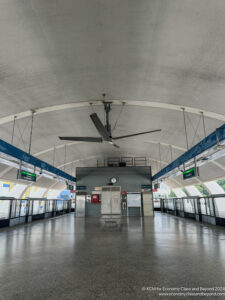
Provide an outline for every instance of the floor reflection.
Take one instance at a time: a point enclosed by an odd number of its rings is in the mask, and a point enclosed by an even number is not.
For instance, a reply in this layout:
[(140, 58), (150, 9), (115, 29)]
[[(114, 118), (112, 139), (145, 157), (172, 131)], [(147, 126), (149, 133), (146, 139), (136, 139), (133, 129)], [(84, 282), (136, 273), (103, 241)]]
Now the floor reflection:
[(0, 295), (9, 299), (15, 299), (19, 295), (20, 299), (32, 299), (33, 295), (38, 295), (39, 299), (49, 299), (49, 291), (54, 291), (52, 299), (63, 298), (66, 292), (70, 300), (74, 295), (87, 300), (89, 295), (96, 295), (96, 298), (103, 293), (102, 299), (110, 299), (112, 291), (118, 298), (124, 290), (125, 294), (124, 299), (131, 299), (134, 292), (137, 299), (141, 298), (141, 286), (193, 286), (200, 285), (204, 286), (223, 285), (223, 279), (225, 275), (225, 229), (213, 226), (204, 225), (187, 219), (171, 216), (166, 214), (156, 213), (154, 218), (122, 217), (117, 227), (112, 224), (103, 225), (101, 218), (75, 218), (73, 214), (51, 219), (34, 222), (30, 224), (0, 230)]

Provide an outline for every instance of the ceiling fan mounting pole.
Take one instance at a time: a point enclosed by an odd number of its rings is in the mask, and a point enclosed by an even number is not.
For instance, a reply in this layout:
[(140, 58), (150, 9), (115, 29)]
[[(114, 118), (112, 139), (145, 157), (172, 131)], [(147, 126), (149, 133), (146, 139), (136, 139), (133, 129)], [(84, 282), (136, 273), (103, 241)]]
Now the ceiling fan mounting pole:
[[(112, 101), (105, 101), (103, 100), (102, 103), (103, 103), (106, 116), (106, 121), (104, 126), (103, 122), (102, 122), (97, 114), (98, 113), (93, 112), (90, 116), (91, 119), (100, 136), (101, 137), (62, 137), (58, 137), (62, 140), (67, 140), (78, 141), (91, 142), (102, 143), (103, 141), (107, 142), (117, 148), (121, 148), (113, 141), (117, 140), (145, 134), (161, 131), (161, 129), (159, 129), (148, 131), (136, 133), (131, 134), (122, 136), (114, 137), (112, 137), (111, 128), (109, 117), (109, 114), (111, 110), (111, 107)], [(105, 94), (103, 97), (104, 98)]]
[(111, 138), (111, 126), (109, 122), (109, 113), (111, 110), (111, 103), (113, 102), (109, 102), (103, 101), (104, 107), (106, 114), (106, 124), (105, 126), (107, 131), (109, 132)]

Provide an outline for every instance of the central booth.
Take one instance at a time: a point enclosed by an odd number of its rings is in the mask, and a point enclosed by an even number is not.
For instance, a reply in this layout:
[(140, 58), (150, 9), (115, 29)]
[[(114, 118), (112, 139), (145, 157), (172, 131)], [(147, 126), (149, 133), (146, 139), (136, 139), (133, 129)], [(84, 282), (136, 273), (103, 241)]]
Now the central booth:
[(153, 201), (152, 192), (151, 167), (147, 166), (136, 167), (97, 167), (77, 168), (76, 172), (77, 184), (76, 207), (76, 217), (91, 217), (116, 218), (123, 216), (126, 217), (136, 217), (153, 216)]

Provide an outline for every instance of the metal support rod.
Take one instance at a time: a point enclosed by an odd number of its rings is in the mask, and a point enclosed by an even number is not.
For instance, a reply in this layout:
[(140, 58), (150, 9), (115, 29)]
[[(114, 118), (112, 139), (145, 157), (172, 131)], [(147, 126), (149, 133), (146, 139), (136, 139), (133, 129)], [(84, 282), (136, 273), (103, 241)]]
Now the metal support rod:
[(65, 169), (66, 159), (66, 143), (65, 145), (64, 158), (64, 171), (65, 173)]
[(21, 159), (19, 165), (19, 169), (21, 172), (22, 163)]
[(93, 108), (93, 103), (91, 101), (90, 105), (93, 113), (95, 113), (94, 109)]
[(56, 147), (54, 147), (53, 152), (53, 166), (55, 166), (55, 157), (56, 151)]
[(109, 113), (111, 110), (111, 102), (104, 102), (104, 107), (106, 115), (106, 128), (110, 135), (111, 135), (111, 127), (109, 121)]
[(185, 132), (186, 140), (187, 150), (189, 150), (188, 140), (187, 133), (186, 121), (185, 114), (185, 110), (186, 109), (182, 108), (183, 114), (184, 124)]
[(117, 118), (113, 127), (112, 132), (115, 130), (121, 115), (125, 105), (125, 101), (124, 103), (123, 101), (121, 109)]
[(157, 169), (159, 173), (160, 170), (160, 165), (158, 161), (156, 161)]
[(71, 164), (71, 175), (72, 177), (73, 167), (73, 161)]
[(171, 157), (171, 163), (173, 160), (173, 156), (172, 149), (172, 145), (170, 145), (170, 149)]
[(201, 112), (202, 116), (203, 127), (204, 133), (204, 137), (206, 137), (206, 133), (205, 122), (204, 114), (205, 113)]
[(159, 142), (159, 153), (160, 165), (160, 169), (162, 169), (161, 158), (161, 144)]
[(19, 169), (17, 171), (17, 180), (20, 176), (20, 174), (22, 167), (22, 162), (20, 159), (19, 164)]
[(31, 151), (31, 147), (32, 139), (33, 127), (34, 113), (36, 111), (32, 111), (31, 122), (30, 137), (29, 144), (29, 148), (28, 152), (30, 155)]
[(14, 137), (15, 127), (16, 120), (16, 116), (14, 116), (13, 125), (12, 136), (11, 140), (11, 144), (13, 144)]
[(216, 134), (217, 146), (221, 144), (220, 143), (218, 133), (218, 127), (216, 130)]
[(197, 167), (197, 160), (195, 156), (194, 158), (194, 162), (195, 170)]

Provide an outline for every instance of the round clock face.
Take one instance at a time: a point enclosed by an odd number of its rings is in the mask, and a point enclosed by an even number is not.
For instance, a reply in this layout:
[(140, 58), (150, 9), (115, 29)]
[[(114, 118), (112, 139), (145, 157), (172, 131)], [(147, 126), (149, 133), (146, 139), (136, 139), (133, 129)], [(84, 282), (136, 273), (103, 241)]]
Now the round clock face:
[(113, 183), (113, 184), (117, 182), (117, 179), (115, 178), (111, 178), (111, 183)]

